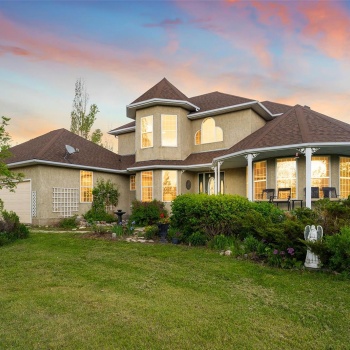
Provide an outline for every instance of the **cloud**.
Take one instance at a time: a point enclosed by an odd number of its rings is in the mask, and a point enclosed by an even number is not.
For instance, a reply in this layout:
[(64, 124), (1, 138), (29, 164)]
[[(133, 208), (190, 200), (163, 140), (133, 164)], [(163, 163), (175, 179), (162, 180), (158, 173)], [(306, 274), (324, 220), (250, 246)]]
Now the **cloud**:
[(0, 56), (5, 54), (8, 53), (18, 56), (28, 56), (30, 55), (29, 51), (25, 50), (25, 49), (18, 47), (2, 45), (0, 45)]
[(183, 24), (183, 22), (181, 19), (177, 18), (175, 20), (167, 19), (164, 20), (158, 23), (152, 23), (142, 25), (145, 27), (151, 27), (149, 28), (156, 27), (164, 27), (175, 26)]

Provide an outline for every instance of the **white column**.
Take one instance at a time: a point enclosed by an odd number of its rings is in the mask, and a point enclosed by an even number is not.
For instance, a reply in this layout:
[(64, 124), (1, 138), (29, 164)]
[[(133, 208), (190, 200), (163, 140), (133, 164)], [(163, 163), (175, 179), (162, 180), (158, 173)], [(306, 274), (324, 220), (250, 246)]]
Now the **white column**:
[(253, 201), (253, 161), (254, 155), (252, 154), (248, 154), (246, 157), (248, 164), (248, 199), (249, 201)]
[(217, 191), (218, 187), (217, 180), (217, 165), (216, 165), (213, 167), (212, 168), (214, 171), (214, 193), (216, 196), (218, 192)]
[(218, 181), (217, 182), (217, 194), (221, 194), (221, 181), (220, 172), (220, 168), (223, 162), (222, 161), (218, 161), (217, 166), (217, 177)]
[(312, 149), (310, 148), (305, 148), (305, 159), (306, 163), (305, 182), (305, 188), (306, 186), (305, 193), (305, 202), (306, 200), (305, 206), (311, 209), (311, 167), (312, 153)]

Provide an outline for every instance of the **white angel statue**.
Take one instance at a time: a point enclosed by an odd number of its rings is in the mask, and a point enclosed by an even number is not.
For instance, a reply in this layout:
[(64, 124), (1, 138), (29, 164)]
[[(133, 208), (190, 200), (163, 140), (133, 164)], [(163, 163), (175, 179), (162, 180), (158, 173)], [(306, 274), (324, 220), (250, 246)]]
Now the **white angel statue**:
[[(321, 240), (323, 236), (323, 229), (322, 227), (318, 225), (316, 230), (315, 225), (309, 226), (311, 225), (307, 225), (305, 228), (304, 233), (304, 237), (306, 241), (309, 241), (314, 242), (318, 240)], [(305, 267), (310, 268), (320, 268), (320, 264), (319, 257), (315, 254), (308, 247), (305, 263)]]

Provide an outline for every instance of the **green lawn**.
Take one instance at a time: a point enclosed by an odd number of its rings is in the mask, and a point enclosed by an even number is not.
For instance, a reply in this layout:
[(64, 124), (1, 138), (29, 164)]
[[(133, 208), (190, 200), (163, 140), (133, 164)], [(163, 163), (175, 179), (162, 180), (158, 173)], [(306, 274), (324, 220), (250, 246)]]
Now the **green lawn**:
[(0, 349), (212, 349), (350, 349), (350, 281), (343, 280), (338, 276), (315, 272), (285, 271), (262, 266), (246, 261), (240, 261), (205, 249), (171, 245), (131, 243), (101, 240), (84, 239), (81, 233), (32, 233), (30, 238), (0, 248)]

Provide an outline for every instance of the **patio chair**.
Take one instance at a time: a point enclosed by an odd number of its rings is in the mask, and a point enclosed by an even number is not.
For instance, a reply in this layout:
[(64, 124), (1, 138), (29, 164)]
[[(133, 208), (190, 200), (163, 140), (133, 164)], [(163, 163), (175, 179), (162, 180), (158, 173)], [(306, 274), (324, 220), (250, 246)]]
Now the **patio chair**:
[[(319, 191), (319, 187), (311, 187), (311, 200), (314, 201), (320, 199)], [(304, 188), (304, 197), (306, 197), (306, 188)]]
[(338, 195), (335, 187), (322, 187), (323, 195), (324, 198), (327, 198), (331, 200), (335, 200), (340, 199), (340, 195)]
[(291, 192), (291, 188), (278, 188), (277, 195), (272, 200), (273, 204), (274, 203), (278, 208), (279, 204), (287, 204), (287, 208), (289, 212), (290, 208)]
[(275, 196), (275, 189), (274, 189), (268, 188), (270, 189), (264, 189), (262, 190), (261, 199), (257, 201), (265, 201), (272, 202), (272, 201)]

